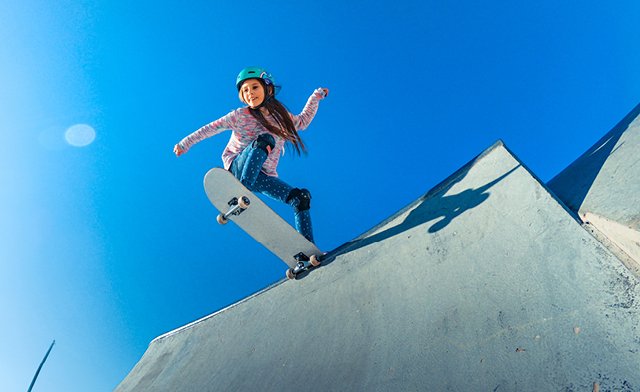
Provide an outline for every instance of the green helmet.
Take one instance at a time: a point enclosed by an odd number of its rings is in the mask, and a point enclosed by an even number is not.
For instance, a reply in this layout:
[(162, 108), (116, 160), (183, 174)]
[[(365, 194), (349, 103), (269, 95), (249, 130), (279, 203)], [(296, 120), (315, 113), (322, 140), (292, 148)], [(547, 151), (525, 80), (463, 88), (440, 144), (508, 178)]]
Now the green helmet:
[(259, 67), (245, 67), (238, 75), (236, 81), (236, 86), (239, 91), (241, 86), (245, 80), (252, 79), (256, 79), (260, 80), (267, 86), (274, 86), (274, 95), (278, 93), (280, 89), (280, 86), (276, 86), (274, 77), (267, 71), (263, 68)]

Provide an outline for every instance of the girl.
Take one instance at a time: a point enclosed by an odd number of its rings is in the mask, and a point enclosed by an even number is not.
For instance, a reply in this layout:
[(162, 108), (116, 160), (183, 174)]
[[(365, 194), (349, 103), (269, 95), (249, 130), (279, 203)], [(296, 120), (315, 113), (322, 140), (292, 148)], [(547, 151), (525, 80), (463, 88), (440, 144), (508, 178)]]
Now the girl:
[(222, 155), (224, 168), (230, 171), (251, 191), (258, 192), (291, 205), (294, 209), (296, 229), (310, 241), (314, 242), (309, 210), (311, 197), (310, 192), (306, 189), (294, 188), (278, 178), (277, 167), (285, 142), (289, 142), (299, 155), (301, 151), (306, 152), (306, 148), (298, 132), (307, 128), (317, 111), (319, 101), (328, 95), (329, 90), (325, 88), (317, 88), (309, 98), (302, 112), (298, 115), (292, 115), (275, 96), (280, 91), (280, 86), (276, 86), (274, 77), (264, 69), (257, 67), (249, 67), (242, 70), (237, 77), (236, 84), (240, 100), (249, 106), (237, 109), (199, 129), (183, 139), (174, 148), (175, 155), (179, 156), (186, 152), (195, 144), (228, 129), (232, 130), (232, 135)]

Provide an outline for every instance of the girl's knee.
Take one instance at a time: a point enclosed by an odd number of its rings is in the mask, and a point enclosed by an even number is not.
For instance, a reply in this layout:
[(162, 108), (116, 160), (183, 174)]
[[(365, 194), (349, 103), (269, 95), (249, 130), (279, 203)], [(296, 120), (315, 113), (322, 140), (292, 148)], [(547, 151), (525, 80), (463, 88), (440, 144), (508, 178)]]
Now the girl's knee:
[(271, 150), (275, 147), (275, 139), (272, 135), (267, 133), (262, 133), (264, 134), (259, 135), (257, 139), (253, 141), (252, 146), (255, 149), (260, 149), (264, 151), (269, 154)]
[(310, 208), (311, 195), (308, 189), (304, 189), (294, 188), (289, 194), (286, 199), (286, 203), (292, 205), (295, 211), (295, 212), (299, 212), (309, 210)]

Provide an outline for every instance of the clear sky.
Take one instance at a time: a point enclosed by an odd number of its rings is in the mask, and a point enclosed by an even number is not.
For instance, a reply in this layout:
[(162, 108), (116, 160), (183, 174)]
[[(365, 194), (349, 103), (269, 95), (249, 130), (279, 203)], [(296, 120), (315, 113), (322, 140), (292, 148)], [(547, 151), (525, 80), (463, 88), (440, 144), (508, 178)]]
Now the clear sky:
[[(309, 156), (284, 155), (279, 168), (280, 176), (294, 186), (310, 188), (316, 239), (320, 247), (329, 251), (361, 234), (420, 196), (500, 138), (543, 182), (552, 178), (623, 118), (640, 100), (640, 4), (637, 0), (597, 1), (343, 1), (173, 1), (9, 0), (0, 3), (0, 312), (0, 391), (25, 391), (52, 339), (57, 341), (33, 391), (110, 391), (125, 377), (155, 337), (211, 313), (283, 278), (285, 265), (233, 225), (219, 226), (201, 184), (207, 169), (218, 166), (229, 132), (202, 142), (177, 159), (171, 147), (188, 133), (240, 106), (234, 84), (238, 71), (249, 64), (267, 67), (283, 87), (279, 98), (296, 114), (316, 86), (332, 90), (304, 135)], [(270, 204), (290, 221), (290, 208)]]

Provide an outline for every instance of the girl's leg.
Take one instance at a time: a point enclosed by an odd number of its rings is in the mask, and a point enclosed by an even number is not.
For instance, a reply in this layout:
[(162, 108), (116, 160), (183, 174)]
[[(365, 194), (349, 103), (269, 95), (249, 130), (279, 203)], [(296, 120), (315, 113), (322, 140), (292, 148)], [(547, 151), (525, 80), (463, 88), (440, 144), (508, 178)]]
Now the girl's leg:
[(301, 233), (304, 237), (313, 243), (313, 236), (310, 212), (309, 213), (311, 196), (308, 190), (294, 188), (278, 178), (269, 176), (261, 172), (262, 167), (267, 157), (270, 150), (275, 144), (275, 139), (270, 134), (262, 134), (248, 147), (235, 158), (230, 169), (234, 176), (240, 180), (250, 191), (262, 193), (272, 198), (283, 202), (292, 206), (294, 210), (294, 218), (296, 230)]
[(267, 158), (270, 151), (275, 145), (275, 139), (270, 134), (262, 134), (249, 146), (238, 155), (234, 160), (230, 169), (234, 176), (240, 180), (242, 184), (252, 191), (256, 191), (254, 187), (263, 165)]
[(262, 193), (272, 198), (283, 202), (292, 206), (294, 210), (294, 215), (295, 229), (310, 241), (314, 242), (310, 211), (310, 204), (311, 196), (308, 190), (302, 189), (294, 188), (278, 178), (269, 176), (263, 173), (259, 173), (258, 177), (254, 185), (255, 191)]
[(310, 211), (310, 207), (311, 193), (306, 189), (302, 189), (294, 188), (287, 198), (287, 203), (293, 207), (294, 211), (294, 216), (296, 228), (301, 234), (311, 242), (314, 242), (313, 234)]

